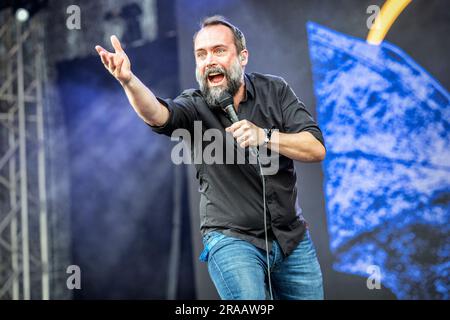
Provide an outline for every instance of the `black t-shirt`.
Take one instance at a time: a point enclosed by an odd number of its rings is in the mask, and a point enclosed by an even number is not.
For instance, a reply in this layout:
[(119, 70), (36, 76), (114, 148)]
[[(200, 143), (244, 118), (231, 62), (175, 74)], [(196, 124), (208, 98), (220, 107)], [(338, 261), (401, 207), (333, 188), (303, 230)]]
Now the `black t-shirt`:
[[(199, 90), (190, 89), (185, 91), (175, 99), (157, 99), (169, 109), (170, 115), (166, 125), (152, 128), (155, 132), (167, 135), (179, 133), (176, 129), (185, 129), (181, 135), (191, 144), (191, 158), (195, 164), (200, 185), (199, 191), (201, 194), (200, 203), (201, 229), (202, 235), (213, 230), (248, 241), (265, 251), (263, 201), (263, 190), (258, 168), (249, 158), (248, 147), (244, 152), (246, 161), (236, 163), (237, 154), (229, 164), (228, 158), (220, 163), (213, 163), (202, 161), (201, 152), (210, 151), (212, 141), (221, 140), (217, 133), (222, 136), (224, 154), (229, 150), (242, 154), (242, 150), (224, 129), (232, 124), (222, 109), (213, 109), (209, 107)], [(283, 133), (296, 133), (307, 130), (324, 145), (323, 137), (321, 131), (311, 115), (286, 82), (280, 77), (255, 73), (245, 74), (246, 98), (239, 105), (237, 115), (240, 120), (247, 119), (261, 128), (273, 128)], [(278, 167), (275, 174), (264, 175), (266, 187), (267, 222), (269, 233), (269, 246), (274, 236), (279, 243), (285, 255), (289, 255), (302, 239), (307, 227), (297, 203), (296, 175), (293, 160), (279, 154), (276, 166), (271, 163), (265, 165), (273, 168)], [(216, 135), (206, 134), (209, 129), (215, 129)]]

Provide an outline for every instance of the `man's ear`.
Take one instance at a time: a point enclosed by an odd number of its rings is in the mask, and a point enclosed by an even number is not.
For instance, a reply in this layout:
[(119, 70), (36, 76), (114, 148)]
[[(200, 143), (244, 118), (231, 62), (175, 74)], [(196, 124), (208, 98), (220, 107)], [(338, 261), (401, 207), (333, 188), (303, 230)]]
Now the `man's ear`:
[(246, 66), (248, 62), (248, 52), (245, 48), (244, 51), (243, 49), (239, 55), (239, 59), (241, 63), (242, 66)]

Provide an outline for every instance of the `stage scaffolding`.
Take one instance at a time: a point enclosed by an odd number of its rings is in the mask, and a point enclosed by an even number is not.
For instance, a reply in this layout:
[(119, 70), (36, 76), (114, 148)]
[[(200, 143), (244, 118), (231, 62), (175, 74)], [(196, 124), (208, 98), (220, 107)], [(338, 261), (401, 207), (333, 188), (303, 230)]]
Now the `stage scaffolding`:
[(59, 218), (55, 218), (58, 213), (49, 211), (48, 191), (52, 182), (48, 170), (48, 137), (46, 132), (48, 103), (47, 77), (44, 34), (45, 27), (42, 15), (35, 15), (25, 23), (17, 22), (11, 10), (2, 10), (0, 14), (0, 300), (11, 299), (58, 299), (71, 297), (61, 278), (61, 250), (66, 250), (63, 255), (67, 256), (68, 244), (66, 230), (58, 230)]

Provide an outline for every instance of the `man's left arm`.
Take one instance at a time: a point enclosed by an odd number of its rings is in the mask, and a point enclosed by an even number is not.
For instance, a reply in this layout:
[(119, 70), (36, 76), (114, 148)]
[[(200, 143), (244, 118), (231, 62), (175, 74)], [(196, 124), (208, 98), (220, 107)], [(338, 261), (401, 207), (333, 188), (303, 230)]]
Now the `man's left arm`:
[(303, 162), (321, 162), (325, 157), (326, 152), (324, 147), (318, 139), (314, 135), (307, 131), (296, 133), (281, 133), (278, 131), (274, 131), (270, 140), (268, 147), (289, 158)]
[[(321, 162), (325, 157), (326, 152), (324, 147), (320, 141), (309, 131), (304, 131), (296, 133), (280, 133), (278, 130), (273, 132), (270, 140), (267, 146), (271, 149), (289, 158), (303, 162)], [(225, 130), (232, 133), (241, 147), (244, 148), (250, 146), (258, 146), (263, 144), (266, 135), (263, 129), (258, 127), (248, 120), (240, 120)]]

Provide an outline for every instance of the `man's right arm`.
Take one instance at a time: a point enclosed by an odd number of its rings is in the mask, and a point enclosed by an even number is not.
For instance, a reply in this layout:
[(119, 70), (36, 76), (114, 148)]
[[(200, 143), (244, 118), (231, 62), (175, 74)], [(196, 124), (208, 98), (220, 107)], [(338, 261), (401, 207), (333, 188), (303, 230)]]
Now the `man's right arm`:
[(159, 102), (155, 96), (148, 87), (146, 87), (133, 73), (130, 80), (124, 84), (121, 83), (124, 89), (130, 103), (138, 115), (147, 123), (152, 126), (163, 126), (169, 118), (169, 110)]
[(127, 56), (122, 48), (118, 39), (114, 36), (111, 36), (111, 42), (116, 53), (109, 52), (100, 46), (95, 47), (105, 67), (120, 83), (124, 89), (130, 103), (138, 115), (147, 123), (153, 126), (162, 126), (169, 120), (169, 111), (165, 106), (161, 104), (149, 88), (144, 85), (131, 71), (131, 64)]

